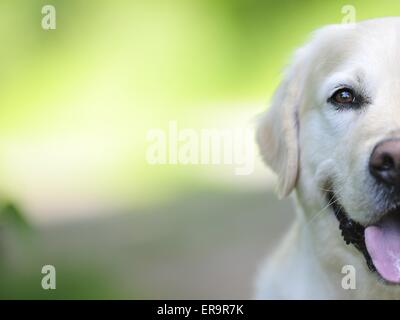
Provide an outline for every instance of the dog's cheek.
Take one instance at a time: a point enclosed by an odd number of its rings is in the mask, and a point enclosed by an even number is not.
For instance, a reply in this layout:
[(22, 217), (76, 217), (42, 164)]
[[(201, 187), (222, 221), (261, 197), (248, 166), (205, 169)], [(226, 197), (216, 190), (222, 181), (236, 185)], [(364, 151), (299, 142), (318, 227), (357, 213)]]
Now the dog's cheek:
[(364, 224), (368, 222), (371, 216), (374, 205), (373, 200), (374, 198), (371, 193), (373, 180), (369, 173), (368, 164), (371, 151), (375, 143), (376, 137), (372, 134), (366, 132), (370, 128), (365, 128), (365, 124), (361, 121), (352, 127), (347, 136), (347, 138), (342, 140), (338, 156), (337, 181), (336, 192), (340, 198), (340, 202), (345, 208), (351, 218)]
[(303, 206), (309, 207), (305, 212), (314, 212), (319, 210), (326, 205), (325, 193), (324, 191), (328, 186), (328, 182), (334, 174), (335, 162), (331, 152), (329, 152), (331, 141), (327, 141), (328, 138), (326, 132), (321, 126), (318, 119), (310, 116), (306, 119), (311, 123), (305, 121), (301, 127), (303, 131), (300, 136), (300, 168), (297, 189), (298, 197)]

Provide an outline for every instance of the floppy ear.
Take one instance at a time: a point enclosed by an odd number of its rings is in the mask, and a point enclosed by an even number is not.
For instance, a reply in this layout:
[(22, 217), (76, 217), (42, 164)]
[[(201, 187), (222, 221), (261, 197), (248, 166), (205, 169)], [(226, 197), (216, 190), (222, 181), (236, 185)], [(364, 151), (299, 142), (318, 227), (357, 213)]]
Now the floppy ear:
[(324, 69), (327, 73), (336, 61), (337, 64), (346, 54), (346, 50), (335, 50), (334, 43), (346, 43), (350, 46), (354, 38), (355, 28), (348, 24), (337, 24), (323, 27), (315, 32), (309, 42), (296, 51), (291, 65), (286, 70), (283, 80), (274, 94), (269, 110), (260, 117), (257, 130), (257, 140), (263, 160), (278, 174), (278, 193), (281, 198), (289, 195), (296, 185), (300, 164), (298, 136), (299, 132), (299, 115), (302, 111), (302, 107), (305, 103), (309, 92), (305, 89), (319, 80), (312, 76)]
[(302, 62), (306, 63), (305, 59), (302, 59), (304, 52), (300, 49), (295, 57), (294, 62), (286, 71), (283, 80), (274, 94), (271, 105), (266, 113), (262, 114), (259, 120), (256, 136), (260, 151), (263, 159), (278, 175), (278, 195), (282, 198), (288, 195), (295, 187), (299, 169), (299, 155), (298, 132), (299, 128), (298, 117), (298, 110), (303, 98), (303, 89), (305, 78)]

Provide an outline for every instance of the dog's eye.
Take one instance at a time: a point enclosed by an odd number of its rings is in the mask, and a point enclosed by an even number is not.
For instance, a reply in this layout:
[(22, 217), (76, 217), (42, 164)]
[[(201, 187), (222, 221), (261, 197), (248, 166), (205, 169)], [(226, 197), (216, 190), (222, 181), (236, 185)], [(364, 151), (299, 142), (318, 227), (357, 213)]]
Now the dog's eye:
[(335, 106), (336, 110), (357, 110), (366, 105), (370, 103), (370, 98), (360, 93), (355, 92), (354, 90), (348, 87), (341, 87), (334, 92), (330, 97), (327, 102)]
[(356, 93), (353, 89), (346, 87), (341, 87), (334, 92), (327, 102), (332, 104), (339, 110), (354, 109), (358, 109), (365, 104), (369, 103), (369, 99), (361, 95)]
[(338, 90), (332, 95), (332, 97), (331, 98), (333, 102), (343, 105), (344, 104), (351, 104), (355, 102), (355, 96), (352, 90), (351, 89), (343, 88)]

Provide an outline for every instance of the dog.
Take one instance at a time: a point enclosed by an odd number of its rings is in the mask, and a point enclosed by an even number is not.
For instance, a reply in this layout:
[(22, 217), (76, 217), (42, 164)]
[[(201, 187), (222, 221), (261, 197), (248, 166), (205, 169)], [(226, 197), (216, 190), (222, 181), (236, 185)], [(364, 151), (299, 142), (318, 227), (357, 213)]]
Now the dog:
[[(259, 119), (256, 136), (262, 158), (278, 176), (277, 190), (280, 197), (293, 196), (296, 207), (296, 219), (280, 245), (261, 268), (256, 283), (256, 299), (400, 299), (400, 17), (389, 17), (363, 21), (351, 24), (329, 25), (317, 30), (306, 44), (297, 50), (272, 99), (270, 107)], [(347, 280), (352, 282), (350, 287), (345, 285)], [(351, 272), (354, 279), (346, 279)]]

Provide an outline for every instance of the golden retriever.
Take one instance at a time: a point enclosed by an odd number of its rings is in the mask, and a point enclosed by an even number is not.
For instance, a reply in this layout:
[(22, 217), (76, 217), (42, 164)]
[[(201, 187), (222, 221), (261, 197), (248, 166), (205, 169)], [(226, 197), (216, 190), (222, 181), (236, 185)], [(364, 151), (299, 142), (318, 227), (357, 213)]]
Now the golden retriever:
[[(269, 110), (261, 116), (257, 133), (257, 139), (263, 159), (278, 174), (278, 193), (282, 198), (292, 193), (297, 209), (295, 221), (279, 248), (266, 261), (257, 280), (257, 298), (264, 299), (379, 299), (400, 298), (400, 17), (391, 17), (365, 21), (353, 24), (330, 25), (318, 30), (307, 44), (297, 50), (282, 82), (275, 93)], [(350, 286), (346, 285), (346, 281), (352, 282)], [(351, 276), (355, 279), (344, 279)]]

